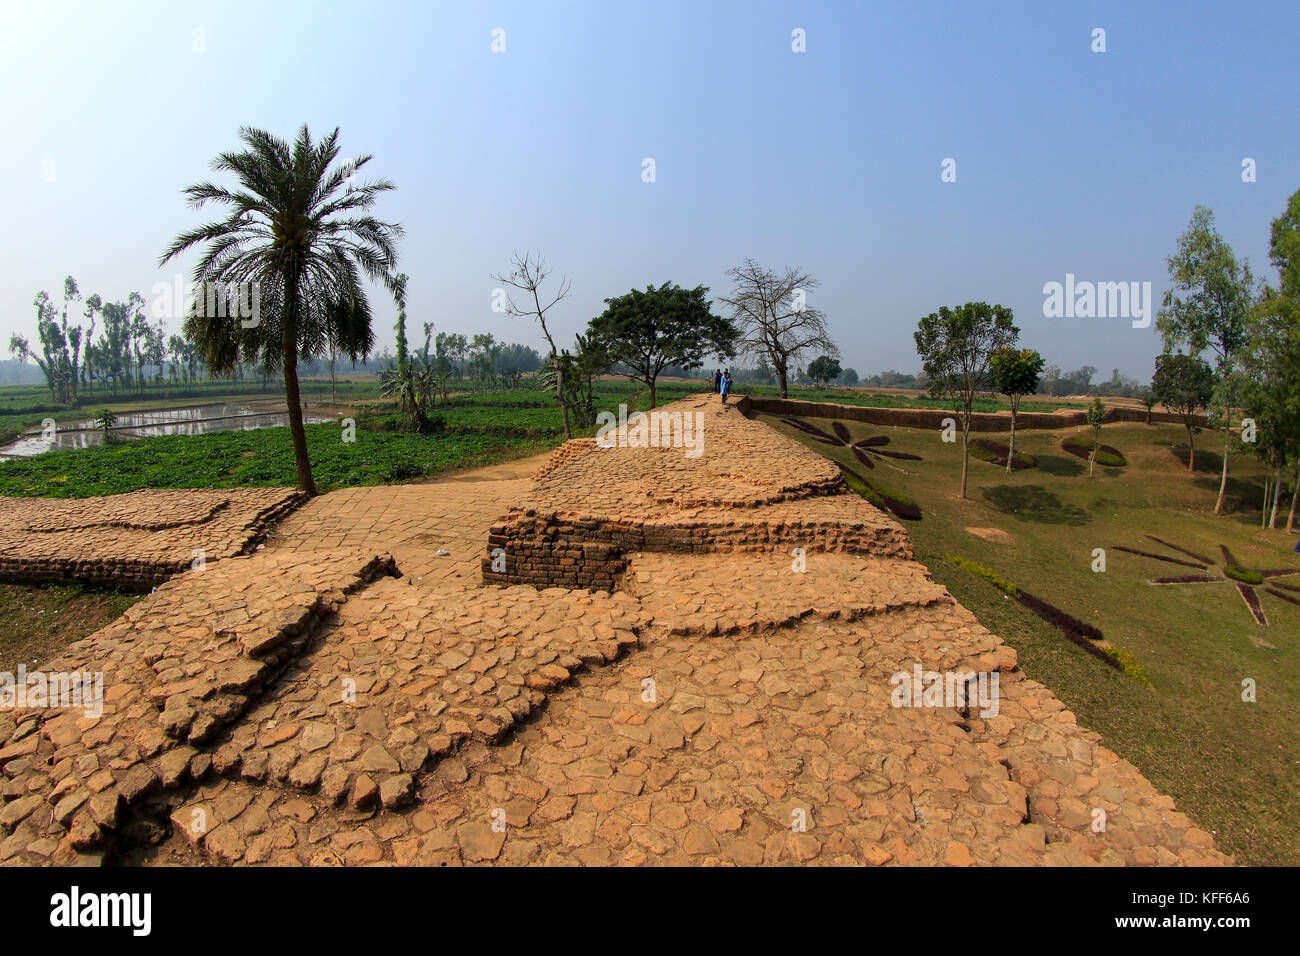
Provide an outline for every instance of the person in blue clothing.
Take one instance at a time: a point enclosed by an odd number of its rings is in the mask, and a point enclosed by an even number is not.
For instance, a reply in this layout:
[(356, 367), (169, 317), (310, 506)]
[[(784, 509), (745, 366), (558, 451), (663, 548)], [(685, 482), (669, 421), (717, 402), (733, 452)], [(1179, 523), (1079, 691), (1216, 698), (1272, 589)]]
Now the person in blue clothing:
[(719, 390), (721, 394), (721, 401), (724, 406), (727, 402), (727, 398), (732, 386), (732, 381), (729, 370), (723, 370), (721, 377)]

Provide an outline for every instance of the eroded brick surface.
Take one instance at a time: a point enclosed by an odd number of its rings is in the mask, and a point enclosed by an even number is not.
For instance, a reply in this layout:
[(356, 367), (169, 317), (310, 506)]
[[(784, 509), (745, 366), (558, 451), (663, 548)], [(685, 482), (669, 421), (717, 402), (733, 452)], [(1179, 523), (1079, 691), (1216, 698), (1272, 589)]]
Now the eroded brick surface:
[(266, 530), (305, 499), (293, 489), (149, 490), (111, 496), (81, 499), (0, 498), (0, 577), (24, 582), (79, 581), (144, 591), (191, 567), (199, 557), (208, 562), (247, 552)]
[[(1212, 864), (1230, 862), (1170, 800), (1078, 723), (1053, 694), (1018, 671), (1015, 652), (983, 627), (915, 562), (900, 526), (842, 488), (823, 460), (772, 431), (703, 401), (708, 443), (730, 442), (728, 455), (679, 468), (658, 449), (595, 450), (567, 443), (533, 481), (467, 481), (338, 492), (315, 499), (280, 524), (261, 552), (179, 575), (49, 668), (103, 669), (107, 702), (99, 718), (50, 709), (0, 713), (0, 863), (104, 862), (304, 865), (665, 864)], [(550, 514), (555, 552), (582, 551), (585, 519), (641, 530), (607, 545), (614, 589), (578, 586), (484, 585), (481, 561), (511, 517)], [(927, 671), (997, 674), (1000, 690), (996, 716), (972, 706), (892, 707), (893, 676), (919, 666)]]

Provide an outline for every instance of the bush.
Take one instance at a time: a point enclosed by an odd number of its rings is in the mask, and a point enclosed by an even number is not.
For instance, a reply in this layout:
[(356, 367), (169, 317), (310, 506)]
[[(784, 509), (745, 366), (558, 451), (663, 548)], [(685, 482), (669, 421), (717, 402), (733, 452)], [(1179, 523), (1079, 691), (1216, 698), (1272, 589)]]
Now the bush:
[(384, 474), (385, 482), (389, 484), (424, 476), (425, 472), (424, 466), (413, 459), (400, 459), (389, 464)]

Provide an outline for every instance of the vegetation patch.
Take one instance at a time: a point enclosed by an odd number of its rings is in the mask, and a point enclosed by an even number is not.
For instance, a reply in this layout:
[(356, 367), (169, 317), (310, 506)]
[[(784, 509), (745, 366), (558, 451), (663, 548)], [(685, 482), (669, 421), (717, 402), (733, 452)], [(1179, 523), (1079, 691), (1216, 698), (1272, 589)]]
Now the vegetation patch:
[[(995, 464), (1005, 468), (1010, 448), (1008, 444), (993, 439), (981, 438), (974, 438), (969, 443), (969, 449), (971, 456), (983, 461)], [(1037, 461), (1034, 456), (1018, 451), (1015, 455), (1011, 470), (1021, 470), (1036, 467)]]
[(1236, 564), (1229, 564), (1223, 569), (1226, 576), (1236, 581), (1255, 586), (1263, 584), (1265, 578), (1259, 571)]
[(1175, 544), (1151, 534), (1145, 534), (1146, 537), (1166, 547), (1186, 555), (1194, 559), (1198, 562), (1207, 565), (1214, 563), (1213, 559)]
[(1127, 460), (1122, 452), (1112, 446), (1104, 444), (1097, 445), (1096, 440), (1088, 436), (1072, 436), (1064, 439), (1061, 444), (1062, 448), (1069, 453), (1086, 460), (1091, 456), (1093, 448), (1097, 446), (1096, 463), (1104, 466), (1115, 467), (1122, 467), (1128, 465)]
[(921, 519), (922, 513), (918, 504), (908, 496), (880, 482), (871, 481), (864, 476), (841, 464), (839, 466), (844, 475), (846, 483), (851, 489), (877, 507), (888, 511), (902, 520), (916, 521)]
[(1164, 562), (1177, 564), (1198, 569), (1204, 571), (1211, 562), (1210, 559), (1204, 559), (1204, 563), (1195, 563), (1187, 561), (1123, 546), (1113, 546), (1114, 550), (1155, 559)]
[(982, 578), (1018, 601), (1045, 621), (1058, 629), (1067, 639), (1110, 666), (1122, 671), (1141, 683), (1150, 686), (1150, 682), (1130, 654), (1104, 643), (1104, 636), (1099, 629), (1076, 618), (1046, 601), (1025, 591), (988, 568), (975, 562), (950, 553), (945, 553), (945, 557), (970, 574)]
[[(14, 459), (0, 464), (0, 495), (31, 497), (84, 497), (122, 493), (144, 488), (204, 488), (279, 487), (296, 485), (296, 464), (286, 428), (271, 428), (248, 431), (234, 430), (193, 436), (173, 435), (138, 439), (117, 444), (49, 452), (26, 459)], [(341, 487), (378, 485), (476, 467), (545, 450), (556, 445), (556, 439), (528, 439), (480, 434), (420, 434), (407, 431), (386, 431), (381, 424), (372, 430), (359, 421), (354, 442), (344, 442), (338, 424), (306, 425), (309, 454), (320, 491)]]

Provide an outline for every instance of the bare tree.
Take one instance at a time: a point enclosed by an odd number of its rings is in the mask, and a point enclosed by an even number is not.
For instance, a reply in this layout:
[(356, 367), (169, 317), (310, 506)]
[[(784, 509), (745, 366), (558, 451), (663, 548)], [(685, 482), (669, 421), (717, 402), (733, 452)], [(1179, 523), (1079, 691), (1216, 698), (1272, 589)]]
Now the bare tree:
[(740, 266), (729, 269), (726, 274), (734, 281), (731, 295), (719, 299), (732, 309), (732, 317), (741, 333), (738, 346), (740, 353), (766, 359), (778, 376), (781, 398), (787, 397), (788, 375), (791, 364), (803, 350), (814, 349), (831, 357), (839, 357), (839, 350), (830, 337), (824, 312), (806, 305), (806, 295), (820, 284), (818, 280), (796, 268), (786, 267), (780, 275), (749, 258)]
[(511, 271), (508, 275), (500, 274), (493, 276), (494, 281), (532, 297), (532, 308), (520, 307), (515, 304), (509, 292), (506, 293), (505, 312), (512, 317), (535, 318), (538, 322), (550, 348), (549, 364), (555, 373), (556, 396), (562, 407), (565, 439), (571, 438), (569, 409), (565, 398), (563, 374), (556, 346), (546, 323), (546, 313), (556, 304), (569, 296), (571, 283), (565, 276), (561, 278), (558, 290), (546, 307), (542, 306), (540, 289), (550, 272), (544, 259), (540, 254), (534, 258), (527, 251), (521, 256), (516, 252), (512, 258)]

